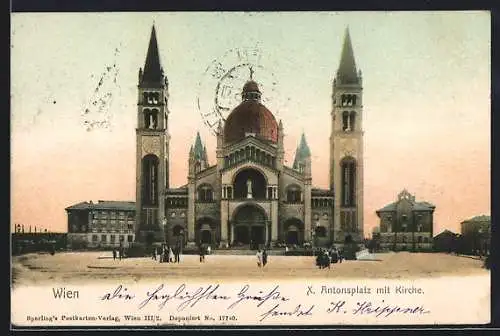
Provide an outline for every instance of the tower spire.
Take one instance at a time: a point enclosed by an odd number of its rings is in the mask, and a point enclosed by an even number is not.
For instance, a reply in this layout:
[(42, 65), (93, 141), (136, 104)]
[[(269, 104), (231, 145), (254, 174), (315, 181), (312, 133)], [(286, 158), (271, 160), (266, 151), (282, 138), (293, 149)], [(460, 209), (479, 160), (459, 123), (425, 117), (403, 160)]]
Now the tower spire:
[(163, 70), (161, 66), (155, 27), (153, 23), (147, 54), (146, 59), (142, 76), (142, 81), (150, 83), (162, 83), (163, 79)]
[(311, 155), (310, 149), (308, 145), (306, 139), (304, 131), (302, 134), (300, 145), (301, 152), (304, 158), (306, 157), (310, 157)]
[(354, 54), (353, 50), (349, 30), (346, 26), (343, 45), (341, 55), (339, 66), (336, 78), (339, 84), (357, 84), (359, 80), (355, 62)]
[(293, 167), (294, 169), (298, 169), (299, 165), (299, 164), (303, 163), (305, 159), (310, 158), (311, 154), (311, 152), (306, 140), (305, 135), (303, 131), (300, 142), (296, 150), (296, 152)]
[(198, 160), (202, 160), (204, 155), (204, 153), (203, 155), (204, 150), (201, 138), (199, 131), (198, 130), (196, 137), (194, 148), (194, 154), (196, 159)]

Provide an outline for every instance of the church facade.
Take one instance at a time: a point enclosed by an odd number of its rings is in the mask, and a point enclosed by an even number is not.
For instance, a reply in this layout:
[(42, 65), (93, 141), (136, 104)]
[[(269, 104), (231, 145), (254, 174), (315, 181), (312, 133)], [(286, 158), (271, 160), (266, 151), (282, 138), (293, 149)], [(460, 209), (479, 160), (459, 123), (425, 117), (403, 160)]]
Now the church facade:
[(187, 184), (172, 188), (169, 177), (170, 145), (169, 127), (176, 127), (169, 123), (169, 83), (161, 65), (155, 28), (153, 26), (144, 68), (139, 69), (136, 140), (136, 165), (135, 240), (148, 244), (167, 241), (171, 244), (194, 245), (201, 243), (211, 244), (215, 247), (230, 247), (254, 245), (271, 246), (278, 244), (323, 246), (342, 245), (347, 242), (362, 243), (364, 238), (363, 229), (363, 167), (362, 86), (361, 72), (357, 70), (349, 33), (346, 29), (339, 67), (332, 83), (332, 107), (329, 117), (325, 110), (325, 121), (330, 118), (331, 132), (329, 140), (329, 153), (315, 153), (319, 155), (329, 155), (329, 186), (325, 189), (313, 187), (312, 182), (311, 151), (303, 134), (296, 150), (294, 161), (291, 167), (284, 164), (284, 133), (286, 121), (279, 120), (262, 104), (261, 97), (266, 94), (251, 77), (241, 90), (241, 103), (217, 126), (216, 162), (208, 162), (207, 150), (198, 132), (194, 144), (190, 147), (187, 168)]
[(168, 81), (161, 66), (155, 30), (153, 26), (144, 69), (139, 69), (137, 124), (136, 239), (149, 243), (159, 241), (180, 242), (187, 244), (205, 243), (223, 247), (252, 244), (268, 245), (277, 242), (300, 245), (307, 243), (318, 245), (343, 244), (346, 240), (363, 241), (363, 163), (362, 92), (361, 73), (357, 71), (349, 34), (346, 30), (340, 65), (332, 85), (332, 99), (330, 149), (330, 189), (312, 187), (311, 151), (303, 133), (292, 168), (284, 165), (284, 122), (276, 120), (273, 114), (261, 102), (262, 93), (256, 82), (251, 79), (242, 87), (241, 102), (217, 128), (216, 162), (208, 163), (207, 150), (198, 134), (190, 150), (187, 164), (187, 184), (173, 189), (169, 183), (169, 154), (170, 142), (168, 116)]

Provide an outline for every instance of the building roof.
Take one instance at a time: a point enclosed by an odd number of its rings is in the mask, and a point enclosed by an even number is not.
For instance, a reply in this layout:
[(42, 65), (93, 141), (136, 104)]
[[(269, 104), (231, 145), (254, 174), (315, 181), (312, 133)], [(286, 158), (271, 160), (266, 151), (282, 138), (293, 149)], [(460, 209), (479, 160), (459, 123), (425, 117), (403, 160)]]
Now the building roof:
[(293, 166), (294, 169), (298, 169), (298, 167), (299, 163), (304, 161), (306, 158), (310, 158), (311, 154), (311, 152), (306, 140), (305, 135), (306, 134), (302, 133), (301, 139), (299, 144), (296, 150)]
[(391, 203), (376, 211), (379, 212), (383, 212), (396, 211), (397, 202), (392, 202), (394, 203)]
[(461, 223), (468, 222), (491, 222), (491, 216), (487, 215), (478, 215), (464, 221)]
[(423, 201), (425, 202), (415, 202), (413, 208), (413, 210), (419, 210), (426, 211), (435, 209), (435, 207), (433, 204)]
[(447, 229), (445, 229), (445, 230), (441, 232), (433, 237), (434, 239), (443, 237), (444, 236), (455, 236), (458, 234), (456, 233), (455, 233)]
[(187, 185), (182, 186), (177, 188), (170, 188), (166, 190), (166, 194), (168, 195), (175, 194), (186, 194), (188, 193), (188, 189)]
[(436, 206), (426, 201), (416, 202), (414, 196), (408, 193), (408, 192), (405, 188), (398, 196), (398, 200), (387, 205), (382, 208), (377, 210), (376, 213), (383, 212), (389, 212), (396, 211), (398, 203), (403, 199), (409, 202), (412, 206), (412, 211), (433, 211)]
[(349, 30), (350, 29), (346, 28), (345, 33), (343, 46), (340, 61), (339, 67), (337, 73), (336, 79), (339, 84), (358, 84), (359, 80), (356, 68), (355, 60)]
[(334, 194), (333, 190), (317, 188), (312, 188), (311, 191), (311, 195), (314, 196), (333, 196)]
[(159, 53), (157, 40), (155, 26), (153, 25), (151, 33), (146, 59), (142, 76), (142, 84), (153, 84), (151, 83), (159, 84), (163, 84), (163, 70), (161, 66)]
[(204, 158), (204, 148), (199, 131), (198, 130), (196, 137), (195, 144), (193, 149), (194, 151), (194, 158), (197, 160), (203, 160)]
[(100, 200), (96, 203), (92, 202), (93, 201), (87, 202), (81, 202), (68, 207), (64, 210), (116, 210), (131, 211), (135, 211), (135, 202), (129, 201), (110, 201)]
[(88, 202), (81, 202), (67, 207), (65, 210), (79, 210), (90, 209), (90, 203)]
[[(248, 99), (243, 101), (230, 113), (225, 122), (224, 129), (224, 139), (226, 143), (236, 142), (244, 139), (249, 134), (254, 134), (256, 138), (269, 141), (276, 143), (278, 136), (278, 125), (274, 116), (260, 101), (253, 99)], [(244, 89), (253, 88), (258, 84), (247, 85), (249, 83), (246, 83)]]

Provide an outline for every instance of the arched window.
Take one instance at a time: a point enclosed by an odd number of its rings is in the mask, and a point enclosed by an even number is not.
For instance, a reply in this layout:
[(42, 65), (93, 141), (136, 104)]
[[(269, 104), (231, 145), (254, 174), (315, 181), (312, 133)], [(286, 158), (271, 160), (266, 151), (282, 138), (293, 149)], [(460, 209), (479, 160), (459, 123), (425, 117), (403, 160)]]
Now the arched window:
[(356, 100), (357, 96), (354, 94), (345, 94), (341, 95), (341, 106), (355, 106), (356, 104)]
[(156, 129), (158, 126), (158, 115), (159, 113), (157, 109), (149, 110), (151, 109), (144, 109), (143, 113), (144, 119), (144, 127), (148, 129)]
[(342, 185), (341, 202), (342, 206), (351, 207), (356, 205), (355, 195), (356, 185), (356, 162), (353, 157), (349, 157), (343, 159), (341, 163), (341, 173)]
[(201, 164), (198, 160), (195, 164), (195, 173), (199, 173), (201, 170)]
[(151, 112), (151, 120), (149, 128), (152, 129), (157, 129), (158, 127), (158, 111), (157, 109), (153, 109)]
[(403, 214), (401, 218), (401, 227), (403, 232), (406, 232), (407, 230), (408, 224), (408, 220), (407, 215)]
[(342, 115), (342, 130), (346, 132), (349, 131), (349, 112), (345, 111), (344, 111)]
[(158, 205), (158, 167), (159, 159), (154, 155), (150, 154), (145, 156), (142, 160), (142, 201), (144, 205)]
[(350, 131), (354, 131), (355, 129), (356, 113), (357, 112), (351, 111), (349, 117), (349, 127)]
[(144, 92), (143, 95), (143, 104), (153, 105), (157, 105), (159, 102), (159, 93), (157, 92)]
[(301, 188), (297, 185), (292, 185), (287, 187), (287, 202), (292, 203), (297, 203), (301, 202)]
[(151, 110), (149, 109), (145, 109), (143, 110), (144, 122), (144, 127), (146, 128), (150, 128), (151, 120)]
[(207, 184), (203, 184), (205, 185), (201, 185), (198, 189), (198, 201), (201, 202), (212, 202), (213, 200), (213, 190), (211, 186)]

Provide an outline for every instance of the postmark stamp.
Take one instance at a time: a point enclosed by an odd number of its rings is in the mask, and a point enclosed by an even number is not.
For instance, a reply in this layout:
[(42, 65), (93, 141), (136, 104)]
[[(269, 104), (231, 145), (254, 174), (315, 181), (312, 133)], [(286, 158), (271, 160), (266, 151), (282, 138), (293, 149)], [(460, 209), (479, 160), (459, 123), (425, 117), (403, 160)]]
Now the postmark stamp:
[(210, 129), (212, 133), (215, 133), (219, 120), (224, 121), (234, 107), (235, 108), (241, 101), (241, 91), (245, 83), (249, 80), (254, 80), (259, 86), (260, 90), (264, 93), (262, 97), (262, 103), (270, 109), (278, 116), (286, 101), (280, 93), (279, 79), (272, 70), (272, 65), (265, 53), (258, 45), (251, 48), (237, 47), (229, 49), (221, 56), (215, 59), (207, 66), (199, 83), (198, 94), (196, 100), (197, 109), (201, 116), (205, 125)]

